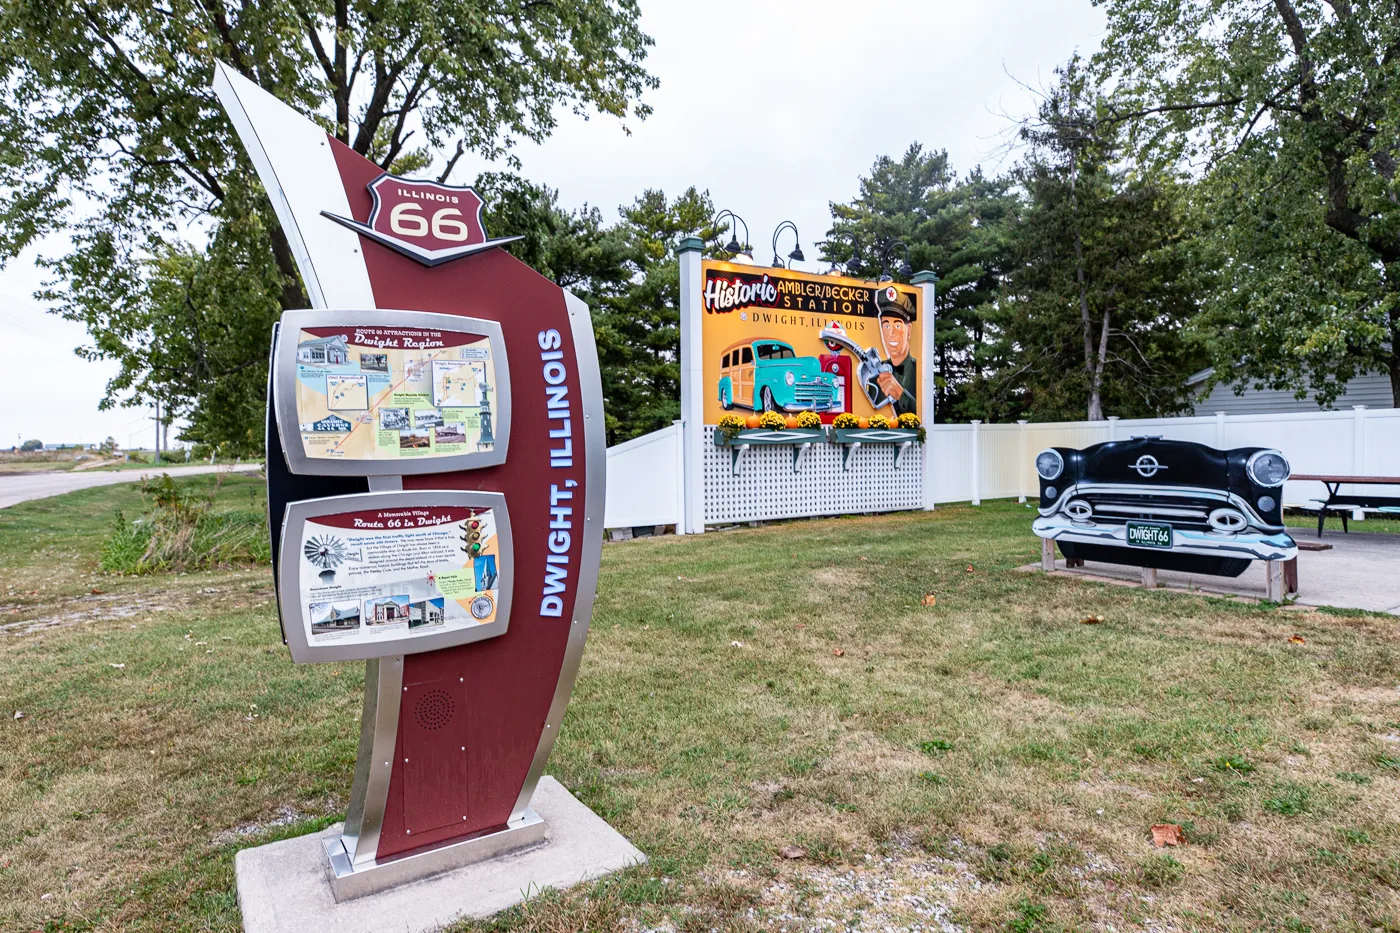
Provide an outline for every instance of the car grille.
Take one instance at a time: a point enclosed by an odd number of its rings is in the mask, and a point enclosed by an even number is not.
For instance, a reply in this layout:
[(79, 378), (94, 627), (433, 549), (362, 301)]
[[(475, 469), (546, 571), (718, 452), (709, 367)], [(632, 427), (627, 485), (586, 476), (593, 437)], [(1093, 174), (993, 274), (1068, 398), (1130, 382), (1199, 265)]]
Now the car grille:
[(1105, 493), (1086, 493), (1072, 497), (1088, 502), (1093, 511), (1092, 520), (1101, 524), (1122, 524), (1130, 520), (1142, 520), (1166, 522), (1177, 527), (1209, 531), (1207, 519), (1210, 513), (1224, 504), (1220, 500), (1186, 494), (1166, 494), (1144, 495)]
[(833, 397), (833, 387), (824, 383), (798, 383), (794, 388), (794, 398), (798, 404), (810, 406), (815, 405), (828, 405)]

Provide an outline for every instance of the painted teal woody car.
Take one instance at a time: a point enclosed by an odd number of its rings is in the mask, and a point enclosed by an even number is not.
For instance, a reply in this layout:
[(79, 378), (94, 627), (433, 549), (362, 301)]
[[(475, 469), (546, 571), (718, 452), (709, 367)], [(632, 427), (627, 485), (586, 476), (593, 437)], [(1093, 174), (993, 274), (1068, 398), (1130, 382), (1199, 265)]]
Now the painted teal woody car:
[(738, 406), (760, 411), (829, 410), (837, 403), (837, 396), (832, 374), (823, 372), (817, 357), (798, 357), (789, 343), (773, 339), (744, 340), (725, 349), (722, 354), (718, 398), (725, 411)]

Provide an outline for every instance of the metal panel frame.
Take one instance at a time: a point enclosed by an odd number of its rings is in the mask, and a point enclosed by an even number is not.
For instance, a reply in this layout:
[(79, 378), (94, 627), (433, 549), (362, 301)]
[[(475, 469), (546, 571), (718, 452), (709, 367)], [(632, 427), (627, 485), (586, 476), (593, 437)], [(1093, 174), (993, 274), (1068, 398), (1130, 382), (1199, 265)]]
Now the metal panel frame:
[(351, 871), (374, 864), (386, 808), (396, 742), (403, 684), (403, 656), (367, 660), (361, 733), (350, 799), (341, 835), (332, 841), (341, 847)]
[(596, 597), (605, 519), (606, 473), (606, 444), (601, 377), (590, 313), (587, 305), (568, 290), (564, 290), (578, 369), (581, 403), (585, 423), (584, 438), (586, 486), (579, 576), (564, 658), (539, 744), (509, 819), (511, 825), (525, 818), (529, 804), (556, 740), (577, 677)]
[(328, 859), (327, 874), (334, 900), (341, 902), (419, 880), (467, 865), (510, 854), (545, 843), (548, 835), (547, 826), (535, 812), (527, 809), (520, 818), (503, 828), (486, 830), (462, 840), (385, 860), (352, 863), (343, 845), (344, 837), (333, 837), (322, 841)]
[[(485, 640), (507, 632), (515, 580), (512, 537), (505, 495), (497, 492), (446, 490), (416, 490), (412, 491), (380, 491), (289, 503), (282, 527), (278, 595), (288, 648), (294, 663), (316, 663), (383, 658), (419, 653)], [(342, 513), (379, 509), (413, 507), (471, 507), (493, 510), (497, 528), (500, 589), (496, 622), (453, 631), (412, 635), (355, 644), (336, 643), (320, 646), (309, 643), (300, 588), (301, 530), (307, 520)]]
[[(363, 310), (290, 310), (283, 313), (275, 363), (277, 425), (289, 470), (295, 474), (373, 476), (453, 472), (500, 465), (506, 461), (510, 434), (511, 412), (510, 370), (499, 322), (447, 314), (403, 310), (367, 309)], [(289, 335), (304, 328), (333, 327), (400, 327), (476, 333), (488, 338), (496, 377), (495, 398), (492, 411), (495, 442), (491, 451), (428, 457), (375, 460), (331, 460), (307, 457), (300, 434), (296, 400), (296, 340)]]

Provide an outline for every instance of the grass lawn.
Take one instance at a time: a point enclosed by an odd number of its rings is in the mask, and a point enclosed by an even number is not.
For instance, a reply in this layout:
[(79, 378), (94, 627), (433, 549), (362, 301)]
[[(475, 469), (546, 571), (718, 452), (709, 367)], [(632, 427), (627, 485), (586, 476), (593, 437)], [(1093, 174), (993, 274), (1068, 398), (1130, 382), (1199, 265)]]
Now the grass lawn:
[[(1304, 612), (1018, 572), (1040, 554), (1026, 506), (996, 502), (918, 514), (805, 521), (688, 538), (644, 539), (606, 545), (594, 630), (549, 772), (651, 856), (650, 864), (593, 885), (542, 897), (470, 930), (1136, 930), (1400, 930), (1400, 638), (1395, 617), (1336, 611)], [(113, 510), (140, 511), (137, 489), (112, 485), (0, 511), (0, 930), (238, 930), (232, 859), (239, 848), (316, 830), (339, 820), (351, 784), (363, 665), (292, 666), (280, 641), (268, 570), (249, 567), (143, 578), (98, 574), (97, 551)], [(1149, 828), (1164, 821), (1185, 827), (1186, 845), (1155, 850)], [(258, 481), (234, 476), (220, 496), (244, 508)]]
[[(1349, 532), (1359, 532), (1400, 533), (1400, 516), (1372, 512), (1367, 514), (1363, 521), (1349, 520)], [(1300, 536), (1304, 539), (1315, 538), (1317, 526), (1317, 512), (1285, 511), (1284, 524), (1295, 529), (1292, 533), (1296, 538)], [(1329, 512), (1324, 524), (1324, 532), (1342, 532), (1342, 520), (1340, 512)], [(1400, 497), (1400, 488), (1395, 494)]]

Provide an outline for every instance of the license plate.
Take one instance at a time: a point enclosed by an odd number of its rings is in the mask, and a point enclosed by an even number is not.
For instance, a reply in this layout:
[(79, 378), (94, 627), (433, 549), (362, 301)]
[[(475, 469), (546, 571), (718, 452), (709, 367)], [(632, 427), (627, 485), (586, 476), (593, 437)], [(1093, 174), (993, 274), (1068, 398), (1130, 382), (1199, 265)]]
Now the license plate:
[(1172, 527), (1168, 524), (1160, 523), (1128, 522), (1126, 527), (1127, 545), (1146, 548), (1168, 549), (1172, 548)]

